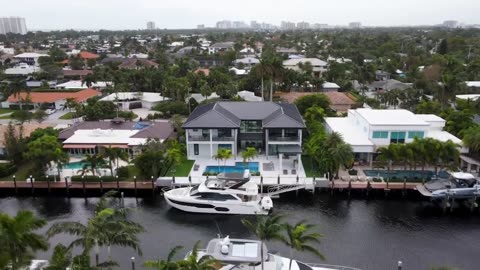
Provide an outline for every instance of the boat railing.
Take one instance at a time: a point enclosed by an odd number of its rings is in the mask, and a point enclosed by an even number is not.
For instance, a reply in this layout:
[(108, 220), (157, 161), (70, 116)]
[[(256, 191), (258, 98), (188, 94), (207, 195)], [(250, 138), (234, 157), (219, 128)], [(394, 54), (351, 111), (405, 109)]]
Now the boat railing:
[(327, 264), (307, 263), (304, 263), (307, 265), (311, 267), (315, 267), (331, 269), (340, 270), (363, 270), (358, 268), (346, 266), (335, 265)]

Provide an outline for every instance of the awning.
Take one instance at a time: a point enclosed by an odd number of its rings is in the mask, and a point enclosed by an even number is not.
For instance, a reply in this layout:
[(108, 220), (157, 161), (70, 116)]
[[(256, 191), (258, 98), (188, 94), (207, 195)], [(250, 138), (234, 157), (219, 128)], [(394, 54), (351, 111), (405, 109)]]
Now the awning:
[(278, 153), (287, 154), (301, 154), (302, 152), (302, 150), (300, 146), (298, 145), (279, 145), (277, 149)]
[(460, 155), (460, 159), (469, 164), (473, 164), (474, 165), (480, 166), (480, 162), (470, 157), (464, 155)]
[(128, 145), (122, 144), (114, 144), (110, 145), (99, 145), (99, 147), (110, 148), (115, 148), (128, 149)]
[(96, 147), (96, 145), (92, 144), (66, 144), (62, 146), (64, 147), (62, 148), (67, 149), (91, 149)]

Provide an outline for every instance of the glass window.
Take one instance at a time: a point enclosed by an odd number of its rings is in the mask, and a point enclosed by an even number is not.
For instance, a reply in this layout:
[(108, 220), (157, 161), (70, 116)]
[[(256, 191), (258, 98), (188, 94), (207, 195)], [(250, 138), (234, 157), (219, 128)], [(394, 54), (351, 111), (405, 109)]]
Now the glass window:
[(424, 132), (422, 131), (409, 131), (408, 134), (408, 138), (412, 139), (416, 137), (422, 139), (420, 138), (424, 138)]
[(254, 120), (251, 120), (247, 121), (241, 121), (240, 128), (240, 132), (243, 133), (261, 133), (262, 131), (262, 122), (260, 121)]
[(194, 144), (194, 155), (199, 155), (199, 145), (198, 144)]
[(296, 129), (285, 129), (285, 137), (297, 137), (298, 135), (298, 130)]
[(375, 139), (387, 139), (388, 137), (388, 131), (373, 131), (372, 138)]
[(219, 129), (217, 130), (218, 136), (219, 137), (221, 138), (226, 137), (232, 137), (231, 129)]
[(406, 132), (391, 132), (391, 136), (390, 141), (392, 143), (404, 143), (405, 141), (406, 136)]
[(225, 149), (232, 150), (232, 145), (230, 144), (219, 144), (218, 147), (218, 149)]

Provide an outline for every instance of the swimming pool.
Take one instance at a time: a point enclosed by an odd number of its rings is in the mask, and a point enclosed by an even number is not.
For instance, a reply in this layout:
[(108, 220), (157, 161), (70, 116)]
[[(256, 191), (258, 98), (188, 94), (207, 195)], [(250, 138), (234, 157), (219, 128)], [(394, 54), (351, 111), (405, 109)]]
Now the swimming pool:
[[(434, 175), (434, 171), (430, 171), (426, 170), (427, 171), (415, 170), (417, 171), (409, 170), (392, 170), (388, 171), (384, 170), (363, 170), (366, 176), (373, 177), (377, 177), (402, 179), (406, 178), (409, 179), (431, 179)], [(439, 171), (437, 175), (441, 178), (448, 178), (449, 174), (447, 172), (443, 171)]]
[(68, 163), (63, 165), (63, 169), (82, 169), (85, 164), (89, 164), (85, 162), (77, 161), (79, 162), (74, 162)]
[(258, 173), (259, 171), (259, 163), (257, 162), (251, 162), (245, 163), (241, 162), (237, 162), (236, 161), (235, 166), (219, 166), (215, 165), (207, 166), (204, 172), (214, 174), (226, 172), (228, 173), (235, 172), (243, 173), (245, 169), (249, 169), (251, 174), (252, 173)]

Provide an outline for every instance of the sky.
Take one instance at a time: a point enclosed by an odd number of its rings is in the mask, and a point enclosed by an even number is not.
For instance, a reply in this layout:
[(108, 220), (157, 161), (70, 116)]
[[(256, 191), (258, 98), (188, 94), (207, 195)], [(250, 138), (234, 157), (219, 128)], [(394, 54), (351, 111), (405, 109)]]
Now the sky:
[(206, 1), (196, 0), (43, 0), (14, 0), (0, 6), (0, 16), (18, 16), (26, 18), (27, 28), (33, 30), (51, 30), (74, 29), (90, 30), (107, 29), (112, 30), (135, 29), (146, 29), (146, 21), (154, 21), (157, 27), (163, 29), (195, 28), (199, 24), (203, 24), (207, 27), (213, 27), (217, 21), (226, 19), (244, 21), (248, 23), (252, 20), (279, 25), (281, 21), (320, 23), (332, 25), (346, 25), (350, 22), (360, 22), (364, 25), (369, 26), (430, 25), (439, 24), (446, 20), (455, 20), (468, 24), (480, 24), (480, 17), (477, 13), (480, 9), (480, 0), (296, 0), (210, 0)]

